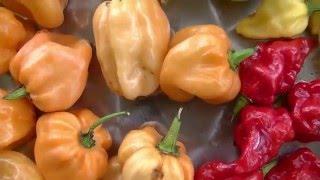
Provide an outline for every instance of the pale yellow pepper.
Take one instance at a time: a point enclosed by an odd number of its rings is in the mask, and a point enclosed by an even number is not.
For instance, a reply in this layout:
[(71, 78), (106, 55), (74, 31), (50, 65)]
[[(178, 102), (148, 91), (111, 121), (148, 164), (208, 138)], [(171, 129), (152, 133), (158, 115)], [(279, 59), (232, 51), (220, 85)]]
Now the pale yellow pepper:
[[(286, 37), (290, 37), (298, 35), (305, 31), (308, 25), (309, 19), (309, 13), (318, 9), (320, 7), (316, 7), (308, 2), (308, 3), (304, 0), (262, 0), (262, 2), (257, 9), (255, 14), (244, 19), (239, 22), (236, 28), (236, 32), (248, 38), (259, 39), (275, 38)], [(307, 4), (311, 5), (310, 8)]]

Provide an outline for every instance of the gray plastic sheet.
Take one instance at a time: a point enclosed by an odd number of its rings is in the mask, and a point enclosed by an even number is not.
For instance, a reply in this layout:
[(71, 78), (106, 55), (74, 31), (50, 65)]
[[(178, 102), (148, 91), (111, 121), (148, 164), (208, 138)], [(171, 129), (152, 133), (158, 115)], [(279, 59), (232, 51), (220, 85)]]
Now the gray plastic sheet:
[[(109, 91), (105, 83), (96, 57), (94, 56), (90, 65), (88, 82), (84, 93), (81, 98), (73, 108), (88, 108), (95, 112), (98, 116), (121, 110), (127, 110), (131, 112), (131, 116), (110, 121), (104, 126), (111, 132), (113, 139), (113, 144), (110, 154), (116, 155), (119, 144), (128, 131), (135, 129), (146, 123), (155, 125), (160, 132), (165, 132), (171, 122), (179, 107), (184, 107), (182, 118), (183, 122), (180, 136), (180, 140), (184, 142), (193, 161), (196, 167), (202, 163), (213, 159), (222, 160), (228, 162), (237, 158), (237, 149), (233, 143), (233, 129), (236, 122), (231, 122), (231, 110), (234, 103), (216, 106), (210, 105), (198, 99), (196, 99), (191, 102), (182, 104), (171, 101), (164, 95), (160, 93), (152, 97), (145, 98), (135, 101), (129, 101), (119, 97)], [(221, 26), (227, 31), (232, 43), (234, 49), (239, 49), (256, 46), (257, 41), (249, 40), (236, 34), (234, 29), (237, 21), (253, 12), (260, 0), (252, 0), (240, 2), (234, 2), (230, 0), (172, 0), (165, 8), (170, 21), (172, 30), (175, 31), (187, 26), (203, 24), (215, 24)], [(92, 30), (92, 17), (96, 7), (103, 1), (100, 0), (69, 0), (69, 4), (65, 12), (65, 23), (55, 31), (76, 35), (89, 40), (94, 47), (94, 40)], [(319, 50), (311, 54), (299, 76), (299, 79), (310, 80), (320, 76), (320, 53)], [(308, 146), (318, 153), (320, 153), (320, 143), (303, 144), (296, 142), (292, 142), (283, 146), (282, 153), (291, 151), (302, 146)], [(18, 86), (12, 81), (8, 75), (0, 77), (0, 87), (9, 89), (13, 89)]]

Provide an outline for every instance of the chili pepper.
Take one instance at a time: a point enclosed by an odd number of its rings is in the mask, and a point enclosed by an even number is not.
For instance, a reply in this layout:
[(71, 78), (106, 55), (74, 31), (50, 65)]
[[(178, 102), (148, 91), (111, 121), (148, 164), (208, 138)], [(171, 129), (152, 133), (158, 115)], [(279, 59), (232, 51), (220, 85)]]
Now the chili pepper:
[(67, 5), (68, 0), (1, 0), (1, 3), (6, 7), (20, 14), (25, 17), (33, 19), (36, 23), (43, 27), (48, 28), (55, 28), (59, 26), (63, 23), (64, 19), (64, 15), (63, 13), (64, 9)]
[(301, 148), (296, 151), (281, 158), (277, 165), (269, 171), (265, 178), (267, 180), (319, 180), (320, 178), (320, 160), (312, 151), (307, 148)]
[(307, 56), (316, 44), (315, 40), (307, 38), (297, 38), (294, 39), (270, 41), (265, 43), (262, 43), (257, 46), (255, 54), (241, 62), (239, 71), (241, 82), (241, 93), (255, 103), (262, 105), (272, 105), (278, 95), (286, 94), (291, 89), (302, 66)]
[[(148, 126), (138, 130), (132, 130), (126, 135), (118, 151), (117, 162), (112, 162), (114, 163), (111, 170), (114, 173), (121, 172), (121, 175), (113, 174), (109, 177), (121, 177), (122, 180), (130, 180), (137, 179), (149, 180), (158, 179), (163, 180), (167, 179), (184, 180), (193, 180), (194, 174), (194, 168), (191, 159), (187, 156), (185, 146), (177, 140), (181, 124), (180, 116), (182, 109), (181, 107), (178, 114), (174, 119), (168, 133), (164, 138), (156, 131), (154, 127)], [(120, 171), (116, 164), (120, 164)]]
[(8, 70), (10, 61), (16, 53), (18, 49), (24, 42), (28, 37), (28, 33), (31, 28), (27, 23), (24, 23), (17, 18), (14, 14), (14, 13), (7, 9), (2, 7), (0, 7), (0, 74), (6, 73)]
[(304, 1), (306, 0), (263, 0), (260, 5), (257, 9), (255, 14), (244, 19), (239, 22), (236, 28), (236, 32), (248, 38), (259, 39), (277, 38), (286, 37), (292, 37), (300, 34), (305, 31), (308, 25), (309, 19), (309, 15), (316, 11), (320, 11), (320, 5), (314, 3), (310, 0)]
[(291, 112), (293, 119), (293, 123), (296, 135), (296, 139), (304, 142), (315, 141), (320, 141), (320, 130), (319, 132), (320, 126), (320, 78), (311, 82), (301, 82), (295, 85), (289, 94), (288, 99), (289, 104)]
[(0, 179), (5, 180), (43, 180), (43, 178), (36, 166), (31, 160), (22, 154), (17, 152), (11, 151), (0, 151)]
[(105, 79), (110, 89), (119, 95), (131, 100), (135, 99), (142, 96), (148, 96), (155, 92), (159, 86), (159, 77), (162, 64), (168, 49), (170, 37), (170, 26), (168, 18), (161, 8), (160, 3), (156, 0), (140, 0), (138, 4), (136, 0), (128, 0), (124, 1), (118, 0), (112, 0), (110, 3), (104, 2), (96, 9), (93, 21), (93, 28), (97, 50), (97, 55)]
[(206, 163), (199, 168), (196, 173), (196, 180), (225, 179), (241, 176), (248, 177), (253, 176), (258, 173), (262, 166), (276, 156), (282, 144), (293, 139), (294, 135), (291, 118), (287, 110), (283, 108), (259, 107), (249, 105), (240, 112), (239, 123), (236, 127), (234, 136), (235, 142), (240, 151), (240, 157), (233, 162), (228, 164), (214, 161)]
[(43, 115), (37, 122), (37, 135), (34, 152), (36, 163), (46, 180), (72, 179), (83, 180), (96, 180), (102, 178), (106, 171), (108, 155), (106, 151), (111, 145), (112, 143), (111, 137), (108, 131), (100, 126), (111, 118), (122, 115), (127, 115), (127, 112), (122, 112), (111, 114), (100, 119), (89, 110), (83, 109), (85, 110), (76, 111), (72, 113), (64, 112), (60, 112)]
[(11, 149), (23, 144), (31, 138), (35, 133), (36, 120), (36, 116), (32, 104), (25, 99), (16, 100), (12, 101), (3, 100), (2, 98), (8, 93), (0, 88), (0, 113), (1, 121), (0, 132), (1, 130), (0, 137), (0, 150), (7, 149)]
[(109, 162), (108, 163), (107, 169), (104, 177), (103, 180), (122, 180), (121, 176), (121, 172), (122, 168), (117, 156), (116, 156), (112, 158), (111, 158)]
[(236, 68), (236, 62), (242, 58), (246, 58), (253, 53), (253, 49), (247, 49), (240, 52), (235, 52), (231, 53), (230, 48), (231, 44), (225, 31), (219, 27), (214, 25), (201, 25), (183, 29), (176, 33), (171, 42), (169, 52), (165, 59), (160, 76), (160, 85), (163, 92), (168, 95), (170, 99), (181, 102), (185, 102), (197, 97), (201, 98), (207, 102), (214, 104), (219, 104), (228, 102), (234, 99), (240, 91), (240, 80), (237, 72), (232, 68)]
[(24, 45), (10, 63), (10, 72), (14, 79), (21, 83), (23, 87), (5, 97), (8, 100), (21, 98), (29, 95), (34, 105), (42, 111), (46, 112), (50, 112), (68, 109), (79, 99), (85, 87), (88, 74), (88, 69), (91, 57), (91, 48), (88, 42), (69, 35), (65, 35), (41, 31), (34, 36), (28, 43)]

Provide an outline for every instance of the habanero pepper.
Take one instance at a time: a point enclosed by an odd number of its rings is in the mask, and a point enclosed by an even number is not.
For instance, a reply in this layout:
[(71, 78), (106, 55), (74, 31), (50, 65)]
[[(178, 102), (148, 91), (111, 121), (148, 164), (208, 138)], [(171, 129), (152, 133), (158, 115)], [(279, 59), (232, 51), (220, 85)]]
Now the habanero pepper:
[(267, 180), (320, 180), (320, 160), (310, 149), (306, 148), (301, 148), (292, 153), (288, 154), (280, 159), (276, 166), (271, 169), (267, 174), (265, 178)]
[(196, 180), (226, 179), (238, 176), (243, 176), (248, 178), (251, 176), (256, 174), (262, 167), (266, 163), (276, 156), (282, 144), (293, 139), (294, 137), (294, 132), (292, 124), (292, 119), (285, 108), (259, 107), (250, 105), (244, 108), (240, 113), (239, 122), (236, 126), (234, 135), (235, 143), (239, 149), (240, 155), (238, 159), (228, 164), (214, 161), (206, 163), (199, 168), (196, 173)]
[(261, 4), (257, 9), (255, 14), (244, 19), (239, 22), (236, 28), (236, 32), (248, 38), (258, 39), (279, 38), (284, 37), (286, 38), (295, 36), (300, 34), (305, 31), (308, 25), (309, 21), (309, 15), (316, 11), (320, 11), (320, 4), (315, 4), (310, 0), (304, 1), (306, 0), (262, 0)]
[(117, 158), (113, 159), (107, 171), (111, 174), (106, 174), (105, 180), (113, 180), (117, 179), (126, 180), (155, 180), (153, 179), (162, 180), (193, 180), (194, 174), (194, 170), (192, 162), (187, 153), (183, 144), (177, 141), (180, 128), (182, 123), (180, 117), (182, 109), (181, 107), (178, 114), (174, 119), (170, 128), (167, 134), (164, 138), (158, 133), (154, 127), (147, 126), (139, 130), (131, 130), (125, 137), (119, 148)]
[(113, 142), (108, 131), (104, 129), (101, 125), (111, 118), (122, 115), (127, 115), (130, 113), (124, 112), (115, 113), (101, 118), (100, 119), (89, 110), (83, 109), (72, 113), (66, 112), (59, 112), (46, 114), (39, 118), (36, 129), (37, 135), (34, 151), (35, 159), (38, 168), (44, 176), (46, 180), (61, 180), (65, 179), (76, 180), (94, 180), (101, 179), (105, 174), (108, 162), (108, 156), (107, 151)]
[(68, 0), (1, 0), (0, 2), (6, 7), (20, 14), (21, 15), (34, 20), (36, 23), (43, 27), (48, 28), (55, 28), (59, 26), (63, 23), (64, 19), (64, 15), (63, 12), (66, 6), (67, 6)]
[(290, 92), (288, 98), (288, 102), (293, 120), (293, 124), (295, 131), (296, 135), (296, 139), (305, 142), (316, 141), (320, 141), (320, 79), (309, 82), (300, 82), (295, 85)]
[(51, 112), (64, 110), (70, 108), (80, 97), (85, 87), (87, 81), (89, 64), (91, 60), (91, 56), (92, 50), (90, 44), (85, 40), (69, 35), (55, 33), (51, 33), (46, 31), (40, 31), (29, 41), (23, 46), (11, 61), (10, 66), (10, 72), (14, 79), (23, 85), (21, 88), (11, 93), (4, 98), (8, 100), (17, 99), (22, 97), (29, 96), (35, 106), (44, 112)]
[(253, 103), (261, 105), (272, 105), (279, 94), (280, 95), (287, 93), (293, 86), (297, 76), (300, 71), (307, 56), (316, 45), (317, 43), (314, 39), (301, 37), (301, 38), (282, 40), (278, 40), (261, 43), (257, 46), (255, 53), (240, 63), (239, 71), (241, 82), (241, 93)]

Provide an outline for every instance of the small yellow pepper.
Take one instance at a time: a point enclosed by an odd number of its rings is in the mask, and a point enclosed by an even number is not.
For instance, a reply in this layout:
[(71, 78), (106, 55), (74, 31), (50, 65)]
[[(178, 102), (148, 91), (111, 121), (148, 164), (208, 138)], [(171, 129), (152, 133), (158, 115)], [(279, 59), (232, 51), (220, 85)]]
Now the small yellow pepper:
[[(310, 23), (311, 33), (315, 35), (319, 34), (320, 36), (320, 11), (317, 11), (313, 13), (310, 18)], [(313, 3), (317, 5), (318, 6), (320, 6), (320, 0), (311, 0), (312, 2)]]
[(54, 28), (59, 26), (63, 23), (64, 19), (64, 15), (63, 12), (65, 7), (66, 7), (68, 0), (1, 0), (1, 3), (6, 7), (16, 12), (17, 12), (23, 16), (33, 19), (41, 26), (47, 28)]
[(32, 161), (22, 154), (17, 152), (11, 151), (0, 151), (0, 179), (3, 180), (43, 180), (43, 178), (36, 166)]
[(194, 172), (194, 168), (191, 160), (186, 153), (186, 150), (183, 144), (177, 141), (179, 131), (181, 124), (180, 116), (182, 108), (180, 109), (177, 118), (176, 116), (167, 134), (164, 138), (152, 127), (148, 126), (143, 128), (144, 129), (130, 131), (126, 136), (120, 146), (118, 153), (118, 159), (113, 159), (107, 172), (111, 174), (106, 174), (105, 180), (155, 180), (153, 179), (162, 180), (193, 180)]
[(97, 50), (97, 55), (105, 79), (110, 89), (119, 95), (131, 100), (135, 99), (142, 96), (147, 96), (153, 93), (158, 89), (159, 83), (159, 75), (164, 58), (167, 52), (170, 36), (170, 26), (166, 15), (159, 4), (158, 0), (112, 0), (110, 3), (104, 2), (97, 8), (93, 20), (93, 28)]
[(10, 101), (1, 99), (8, 93), (0, 88), (0, 120), (1, 124), (0, 129), (0, 150), (5, 149), (11, 149), (25, 143), (34, 136), (35, 132), (36, 120), (36, 115), (33, 107), (31, 103), (27, 99), (23, 99)]
[(304, 0), (262, 0), (261, 4), (257, 9), (255, 14), (244, 19), (239, 22), (236, 28), (237, 32), (245, 37), (249, 38), (258, 39), (276, 38), (285, 37), (290, 37), (298, 35), (305, 31), (308, 25), (309, 19), (309, 14), (315, 11), (320, 10), (320, 7), (315, 5), (309, 0), (307, 2)]
[(217, 26), (213, 25), (200, 25), (186, 28), (176, 33), (171, 42), (170, 49), (163, 64), (160, 76), (160, 84), (162, 91), (172, 99), (181, 102), (185, 102), (191, 100), (196, 96), (212, 104), (221, 104), (233, 100), (238, 94), (240, 90), (240, 81), (238, 73), (231, 69), (229, 53), (231, 44), (224, 30)]

